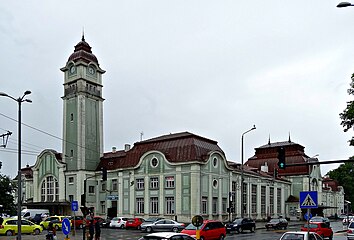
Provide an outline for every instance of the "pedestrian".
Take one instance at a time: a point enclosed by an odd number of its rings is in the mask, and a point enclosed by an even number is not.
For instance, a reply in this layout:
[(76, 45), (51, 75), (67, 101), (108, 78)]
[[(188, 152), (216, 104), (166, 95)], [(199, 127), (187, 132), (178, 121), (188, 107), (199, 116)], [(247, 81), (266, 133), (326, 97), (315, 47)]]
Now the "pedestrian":
[(95, 240), (100, 240), (101, 228), (101, 221), (102, 220), (98, 219), (95, 224)]
[(49, 222), (48, 227), (48, 234), (46, 235), (46, 239), (51, 240), (56, 240), (56, 230), (54, 226), (53, 227), (53, 222)]
[(94, 219), (92, 219), (89, 224), (89, 240), (93, 240), (94, 236), (94, 229), (95, 231), (94, 226)]

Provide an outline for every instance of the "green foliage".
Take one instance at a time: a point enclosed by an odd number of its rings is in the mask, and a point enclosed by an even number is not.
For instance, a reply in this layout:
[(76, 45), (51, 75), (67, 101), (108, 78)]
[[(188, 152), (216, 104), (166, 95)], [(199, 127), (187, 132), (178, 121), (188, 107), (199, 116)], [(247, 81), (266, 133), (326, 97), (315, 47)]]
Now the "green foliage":
[[(354, 179), (354, 166), (352, 162), (349, 162), (342, 164), (336, 169), (329, 171), (328, 174), (331, 179), (337, 180), (340, 186), (343, 186), (345, 193), (345, 199), (353, 203), (354, 203), (354, 183), (353, 185)], [(352, 210), (353, 212), (353, 206), (351, 206)], [(350, 158), (353, 159), (353, 157)]]
[(0, 174), (0, 205), (2, 205), (2, 208), (0, 208), (1, 212), (4, 212), (8, 214), (13, 215), (16, 213), (16, 207), (14, 203), (14, 199), (13, 194), (16, 189), (16, 184), (13, 183), (8, 176), (7, 176)]
[[(339, 114), (341, 121), (342, 119), (341, 124), (344, 128), (344, 132), (346, 132), (354, 127), (354, 101), (348, 101), (347, 104), (347, 106), (342, 113)], [(354, 95), (354, 73), (351, 78), (350, 88), (347, 91), (349, 95)], [(348, 141), (350, 146), (354, 146), (354, 137), (351, 137), (353, 138)]]

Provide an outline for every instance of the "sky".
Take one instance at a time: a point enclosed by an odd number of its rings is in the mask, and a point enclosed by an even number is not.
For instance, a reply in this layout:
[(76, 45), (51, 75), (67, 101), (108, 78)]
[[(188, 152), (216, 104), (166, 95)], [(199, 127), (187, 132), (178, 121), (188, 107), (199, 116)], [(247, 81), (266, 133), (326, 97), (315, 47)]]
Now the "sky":
[[(320, 161), (347, 159), (353, 155), (354, 148), (347, 145), (354, 131), (344, 132), (339, 115), (346, 107), (346, 102), (352, 100), (347, 93), (354, 68), (354, 7), (337, 8), (338, 1), (308, 1), (256, 0), (250, 1), (228, 0), (215, 1), (207, 0), (150, 0), (112, 1), (26, 0), (26, 1), (0, 1), (0, 90), (18, 99), (27, 90), (33, 92), (26, 97), (33, 102), (22, 104), (22, 151), (22, 167), (34, 164), (39, 153), (45, 149), (53, 149), (61, 153), (64, 75), (59, 69), (65, 65), (75, 46), (80, 41), (83, 32), (102, 69), (107, 70), (103, 76), (104, 118), (104, 151), (109, 152), (112, 148), (123, 149), (124, 144), (133, 144), (141, 139), (147, 139), (167, 134), (187, 131), (217, 141), (229, 161), (241, 162), (241, 135), (255, 125), (257, 129), (244, 135), (244, 161), (254, 155), (255, 149), (267, 143), (269, 138), (273, 142), (287, 141), (290, 135), (291, 140), (305, 147), (305, 152), (309, 157), (317, 155)], [(17, 125), (18, 107), (16, 102), (6, 97), (0, 97), (0, 135), (12, 131), (5, 148), (0, 148), (1, 173), (13, 177), (18, 173), (17, 156), (18, 136)], [(323, 175), (332, 169), (338, 168), (338, 164), (321, 165)]]

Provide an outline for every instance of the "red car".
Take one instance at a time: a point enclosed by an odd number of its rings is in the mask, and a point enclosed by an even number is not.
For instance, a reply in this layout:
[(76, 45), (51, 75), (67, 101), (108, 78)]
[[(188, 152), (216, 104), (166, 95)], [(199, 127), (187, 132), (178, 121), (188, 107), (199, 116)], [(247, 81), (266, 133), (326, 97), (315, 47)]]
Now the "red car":
[(320, 222), (311, 222), (313, 223), (305, 224), (302, 228), (301, 226), (301, 231), (308, 231), (308, 224), (309, 226), (309, 230), (310, 232), (314, 232), (321, 236), (323, 238), (329, 238), (329, 240), (332, 240), (333, 238), (333, 231), (330, 226), (326, 223)]
[(144, 222), (144, 219), (142, 218), (129, 218), (127, 221), (125, 226), (127, 230), (129, 228), (140, 229), (140, 225)]
[[(213, 220), (205, 220), (202, 225), (203, 226), (199, 227), (200, 231), (200, 238), (206, 240), (215, 240), (224, 239), (226, 236), (226, 229), (223, 223), (219, 221)], [(196, 236), (196, 227), (191, 223), (180, 232), (184, 233), (194, 237)]]
[(82, 216), (72, 216), (71, 219), (71, 224), (74, 229), (74, 227), (75, 225), (75, 228), (79, 228), (79, 229), (83, 228), (84, 224), (83, 221), (84, 223), (84, 217)]

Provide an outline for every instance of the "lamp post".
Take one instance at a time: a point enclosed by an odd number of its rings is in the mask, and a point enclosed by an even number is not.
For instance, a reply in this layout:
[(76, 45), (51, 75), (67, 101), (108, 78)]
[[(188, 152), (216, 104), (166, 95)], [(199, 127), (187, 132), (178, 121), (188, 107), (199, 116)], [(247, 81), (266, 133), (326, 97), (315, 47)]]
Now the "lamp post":
[(244, 216), (244, 198), (243, 191), (244, 175), (244, 171), (243, 167), (244, 163), (244, 135), (249, 132), (256, 129), (256, 127), (254, 124), (253, 127), (242, 134), (241, 139), (241, 218), (245, 217)]
[(342, 2), (338, 4), (337, 7), (340, 8), (351, 6), (354, 6), (354, 5), (349, 2)]
[(21, 103), (23, 102), (27, 102), (31, 103), (32, 101), (29, 99), (25, 99), (25, 96), (31, 94), (31, 91), (27, 90), (28, 91), (25, 91), (22, 97), (17, 98), (17, 99), (5, 93), (1, 92), (0, 91), (0, 96), (2, 96), (7, 97), (12, 99), (18, 103), (18, 173), (17, 175), (18, 187), (17, 212), (17, 219), (18, 233), (17, 240), (21, 240), (21, 218), (22, 220), (21, 213), (21, 203), (22, 191), (22, 187), (21, 180), (22, 182), (21, 175)]

